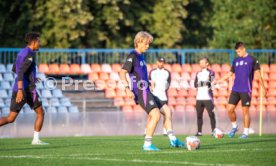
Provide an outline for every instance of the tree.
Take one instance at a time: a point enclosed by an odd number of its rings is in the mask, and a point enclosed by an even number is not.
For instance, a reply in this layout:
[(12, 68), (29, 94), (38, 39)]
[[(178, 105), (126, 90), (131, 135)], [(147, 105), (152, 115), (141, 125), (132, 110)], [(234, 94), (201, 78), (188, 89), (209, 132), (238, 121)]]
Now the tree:
[(223, 1), (213, 0), (215, 13), (214, 14), (211, 21), (214, 31), (214, 37), (208, 42), (212, 48), (233, 48), (235, 42), (242, 41), (246, 43), (248, 48), (275, 48), (276, 44), (276, 19), (276, 9), (275, 11), (276, 4), (274, 0), (265, 0), (267, 1), (259, 0), (225, 0)]

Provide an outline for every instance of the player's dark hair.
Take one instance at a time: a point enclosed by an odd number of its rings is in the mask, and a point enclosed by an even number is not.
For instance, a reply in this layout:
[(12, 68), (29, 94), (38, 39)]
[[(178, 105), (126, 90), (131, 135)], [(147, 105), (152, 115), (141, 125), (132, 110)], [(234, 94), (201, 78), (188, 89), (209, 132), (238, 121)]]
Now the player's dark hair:
[(238, 41), (235, 45), (235, 48), (236, 50), (241, 47), (245, 47), (245, 44), (244, 43), (239, 41), (239, 43)]
[(39, 33), (35, 32), (30, 32), (26, 34), (25, 37), (25, 41), (28, 45), (29, 44), (34, 41), (37, 40), (38, 36), (39, 38)]
[(206, 60), (209, 65), (211, 65), (211, 63), (209, 59), (210, 58), (204, 57), (203, 57), (198, 61), (205, 60)]

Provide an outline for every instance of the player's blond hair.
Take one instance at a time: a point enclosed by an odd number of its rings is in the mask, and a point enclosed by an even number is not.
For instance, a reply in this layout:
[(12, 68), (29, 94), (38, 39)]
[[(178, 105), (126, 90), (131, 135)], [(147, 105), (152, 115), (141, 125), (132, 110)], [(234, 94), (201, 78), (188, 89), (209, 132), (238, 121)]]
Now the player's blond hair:
[(153, 39), (153, 36), (147, 32), (145, 31), (141, 31), (137, 33), (134, 39), (134, 43), (135, 49), (137, 47), (137, 43), (139, 43), (145, 40), (147, 40), (147, 42), (152, 43)]

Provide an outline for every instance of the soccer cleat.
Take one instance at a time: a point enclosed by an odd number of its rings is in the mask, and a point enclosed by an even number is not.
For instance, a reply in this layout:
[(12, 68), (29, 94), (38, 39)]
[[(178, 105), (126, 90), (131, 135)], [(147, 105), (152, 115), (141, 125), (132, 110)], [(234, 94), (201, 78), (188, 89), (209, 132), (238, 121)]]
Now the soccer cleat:
[(33, 140), (31, 144), (34, 145), (48, 145), (49, 143), (44, 142), (40, 140)]
[(243, 134), (238, 138), (241, 139), (247, 139), (248, 137), (248, 135), (244, 134)]
[(161, 150), (157, 148), (152, 144), (148, 146), (143, 146), (143, 150), (146, 151), (157, 151)]
[(232, 128), (228, 135), (231, 139), (232, 138), (234, 137), (236, 132), (238, 131), (238, 127), (236, 128)]
[(196, 136), (202, 136), (202, 133), (197, 132), (195, 135)]
[(170, 146), (175, 147), (184, 147), (185, 146), (183, 142), (182, 142), (178, 139), (174, 139), (176, 140), (170, 140)]

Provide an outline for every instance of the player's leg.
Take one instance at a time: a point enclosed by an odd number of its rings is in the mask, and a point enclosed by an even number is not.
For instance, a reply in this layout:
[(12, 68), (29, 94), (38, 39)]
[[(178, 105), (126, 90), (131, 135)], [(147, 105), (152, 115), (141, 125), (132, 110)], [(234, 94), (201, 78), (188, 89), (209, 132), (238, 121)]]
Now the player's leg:
[(9, 115), (5, 117), (0, 118), (0, 126), (1, 126), (5, 125), (9, 123), (13, 123), (17, 117), (18, 113), (19, 112), (11, 111), (10, 111)]
[(202, 132), (203, 118), (204, 105), (203, 105), (202, 101), (197, 100), (196, 103), (197, 119), (198, 132), (197, 132), (196, 136), (202, 136)]
[(238, 103), (240, 99), (240, 97), (239, 93), (235, 92), (232, 91), (230, 95), (229, 102), (227, 108), (228, 115), (232, 125), (232, 128), (228, 135), (231, 138), (235, 136), (235, 134), (238, 130), (238, 126), (236, 120), (236, 115), (235, 110), (236, 106)]
[(242, 107), (243, 114), (244, 120), (244, 131), (241, 137), (239, 138), (248, 138), (249, 132), (250, 122), (251, 122), (249, 110), (250, 105), (251, 101), (251, 94), (249, 93), (241, 93)]
[(173, 147), (184, 147), (184, 143), (182, 142), (178, 139), (176, 137), (174, 133), (174, 131), (172, 125), (172, 112), (168, 105), (164, 103), (163, 104), (163, 105), (160, 110), (163, 115), (165, 120), (164, 125), (165, 129), (166, 127), (167, 134), (169, 138), (170, 142), (170, 145)]
[(164, 114), (163, 116), (163, 136), (166, 136), (167, 135), (167, 131), (165, 127), (164, 128), (166, 120)]
[(209, 101), (205, 101), (204, 104), (210, 118), (211, 126), (212, 134), (213, 132), (216, 127), (216, 122), (214, 110), (214, 105), (212, 100), (207, 100)]

